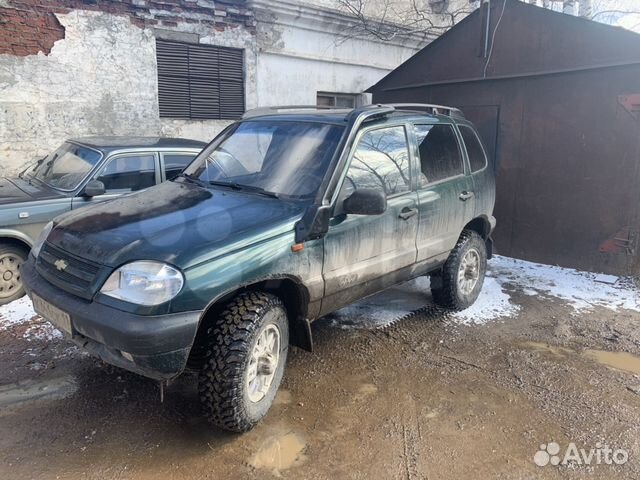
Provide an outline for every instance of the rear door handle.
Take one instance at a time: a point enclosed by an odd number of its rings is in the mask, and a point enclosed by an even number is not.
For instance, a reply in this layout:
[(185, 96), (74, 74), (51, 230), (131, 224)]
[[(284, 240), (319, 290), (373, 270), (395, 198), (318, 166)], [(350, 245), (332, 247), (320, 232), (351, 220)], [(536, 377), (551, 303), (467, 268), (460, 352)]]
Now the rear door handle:
[(460, 193), (459, 198), (460, 200), (465, 201), (473, 197), (474, 193), (472, 192), (466, 191), (464, 191)]
[(406, 207), (404, 208), (403, 208), (398, 217), (404, 220), (407, 220), (417, 214), (418, 212), (417, 208), (412, 208)]

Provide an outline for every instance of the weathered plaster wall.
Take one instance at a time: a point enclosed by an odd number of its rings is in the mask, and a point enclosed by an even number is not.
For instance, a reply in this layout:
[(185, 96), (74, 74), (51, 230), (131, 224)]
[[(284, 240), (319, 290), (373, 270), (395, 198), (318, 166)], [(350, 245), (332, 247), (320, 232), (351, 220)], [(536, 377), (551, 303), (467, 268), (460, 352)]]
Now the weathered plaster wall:
[(133, 133), (143, 135), (157, 133), (159, 129), (155, 71), (154, 40), (150, 30), (143, 30), (132, 25), (128, 18), (99, 12), (75, 11), (67, 14), (57, 14), (58, 19), (65, 28), (65, 39), (56, 42), (49, 55), (41, 53), (24, 57), (0, 55), (0, 168), (3, 174), (14, 171), (38, 155), (42, 155), (59, 144), (65, 138), (93, 133), (116, 134)]
[[(339, 34), (350, 20), (334, 10), (293, 0), (214, 1), (208, 0), (145, 0), (88, 2), (80, 0), (0, 0), (0, 15), (8, 8), (12, 17), (3, 24), (22, 34), (3, 46), (0, 52), (0, 175), (9, 175), (22, 169), (24, 165), (49, 152), (67, 138), (89, 135), (159, 135), (211, 140), (229, 121), (190, 121), (159, 118), (155, 38), (241, 48), (245, 53), (245, 100), (247, 108), (279, 104), (315, 104), (317, 91), (356, 93), (361, 92), (415, 52), (420, 45), (413, 38), (401, 38), (387, 43), (368, 39), (342, 39)], [(33, 41), (34, 25), (49, 32), (37, 41)]]
[(47, 153), (67, 138), (88, 135), (162, 135), (209, 140), (229, 122), (220, 121), (189, 122), (159, 118), (157, 92), (157, 74), (155, 48), (155, 36), (198, 42), (245, 49), (247, 88), (246, 102), (249, 107), (255, 106), (255, 73), (256, 69), (255, 38), (251, 30), (243, 28), (228, 28), (212, 29), (209, 24), (179, 23), (169, 31), (138, 27), (129, 17), (94, 11), (75, 10), (55, 16), (65, 30), (65, 37), (54, 44), (49, 54), (40, 53), (26, 56), (0, 55), (0, 175), (12, 174), (34, 159)]

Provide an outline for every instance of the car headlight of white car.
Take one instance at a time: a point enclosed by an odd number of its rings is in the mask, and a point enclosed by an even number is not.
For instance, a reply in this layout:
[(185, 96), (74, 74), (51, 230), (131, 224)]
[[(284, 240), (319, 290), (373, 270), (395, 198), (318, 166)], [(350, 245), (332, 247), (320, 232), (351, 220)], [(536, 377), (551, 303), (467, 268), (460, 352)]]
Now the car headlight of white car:
[(101, 289), (102, 294), (132, 303), (145, 306), (154, 306), (172, 300), (180, 291), (184, 284), (184, 276), (179, 270), (165, 263), (154, 261), (136, 261), (131, 263), (123, 265), (112, 273)]
[(54, 225), (52, 221), (49, 221), (39, 235), (32, 247), (31, 252), (35, 258), (37, 258), (44, 243), (48, 237)]

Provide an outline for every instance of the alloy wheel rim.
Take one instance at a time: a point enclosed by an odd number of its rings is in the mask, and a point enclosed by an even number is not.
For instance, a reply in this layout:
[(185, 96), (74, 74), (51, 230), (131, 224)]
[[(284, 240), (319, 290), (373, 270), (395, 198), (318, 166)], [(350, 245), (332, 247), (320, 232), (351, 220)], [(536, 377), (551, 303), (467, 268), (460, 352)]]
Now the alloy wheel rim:
[(462, 294), (467, 295), (471, 293), (477, 285), (480, 275), (480, 253), (475, 249), (471, 249), (466, 252), (462, 259), (458, 273), (458, 289)]
[(261, 332), (250, 354), (248, 370), (246, 382), (247, 396), (251, 402), (258, 402), (266, 396), (276, 375), (278, 367), (280, 352), (281, 333), (278, 327), (275, 323), (269, 323)]
[(24, 260), (15, 254), (0, 254), (0, 298), (7, 298), (13, 296), (22, 286), (20, 269)]

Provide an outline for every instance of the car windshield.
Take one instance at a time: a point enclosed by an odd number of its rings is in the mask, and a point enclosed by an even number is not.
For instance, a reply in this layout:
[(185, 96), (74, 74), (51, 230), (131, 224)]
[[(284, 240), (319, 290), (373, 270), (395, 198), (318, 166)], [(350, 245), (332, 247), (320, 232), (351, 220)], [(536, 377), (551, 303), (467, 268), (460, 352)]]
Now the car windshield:
[(253, 120), (238, 123), (216, 141), (207, 147), (185, 171), (185, 176), (208, 185), (223, 186), (297, 199), (309, 199), (316, 193), (323, 178), (345, 127), (337, 125), (307, 122)]
[(94, 150), (81, 146), (70, 143), (65, 143), (56, 150), (43, 159), (39, 160), (33, 168), (25, 172), (26, 175), (42, 182), (54, 188), (67, 191), (74, 190), (82, 181), (97, 163), (101, 158), (101, 154)]

